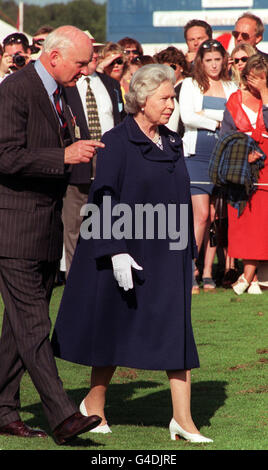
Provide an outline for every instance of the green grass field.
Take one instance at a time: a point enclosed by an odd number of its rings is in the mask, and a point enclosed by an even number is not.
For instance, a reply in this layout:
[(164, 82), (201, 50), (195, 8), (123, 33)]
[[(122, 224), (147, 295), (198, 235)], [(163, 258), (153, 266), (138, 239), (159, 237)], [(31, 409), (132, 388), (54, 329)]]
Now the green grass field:
[[(201, 368), (192, 371), (192, 413), (195, 421), (201, 432), (214, 440), (214, 444), (191, 444), (183, 440), (171, 441), (168, 430), (168, 425), (171, 418), (171, 404), (168, 380), (164, 372), (118, 368), (109, 389), (107, 404), (107, 417), (113, 432), (109, 435), (85, 434), (64, 446), (58, 447), (50, 436), (48, 439), (25, 439), (0, 436), (0, 449), (5, 450), (84, 450), (98, 452), (126, 450), (171, 450), (268, 450), (268, 372), (268, 290), (259, 296), (246, 294), (238, 297), (231, 291), (218, 288), (216, 293), (201, 293), (193, 298), (192, 319), (195, 336), (200, 358)], [(57, 360), (58, 368), (66, 390), (78, 405), (89, 389), (90, 368)], [(38, 396), (27, 374), (24, 375), (21, 388), (21, 417), (28, 425), (40, 427), (50, 433)], [(55, 288), (51, 304), (51, 318), (54, 323), (63, 288)]]

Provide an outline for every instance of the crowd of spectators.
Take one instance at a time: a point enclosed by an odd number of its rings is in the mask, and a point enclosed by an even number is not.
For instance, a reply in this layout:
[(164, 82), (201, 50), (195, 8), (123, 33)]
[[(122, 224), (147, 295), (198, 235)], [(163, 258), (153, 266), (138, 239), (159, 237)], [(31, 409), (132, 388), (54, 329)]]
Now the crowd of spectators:
[[(236, 282), (243, 269), (240, 259), (229, 255), (228, 246), (210, 246), (209, 232), (211, 224), (215, 217), (215, 205), (218, 195), (218, 188), (210, 179), (208, 172), (209, 163), (213, 148), (219, 137), (225, 108), (229, 97), (234, 91), (246, 88), (245, 81), (241, 80), (241, 75), (250, 57), (258, 54), (266, 60), (268, 55), (256, 48), (263, 38), (264, 27), (260, 18), (248, 12), (237, 19), (232, 35), (236, 44), (231, 52), (226, 51), (219, 41), (212, 39), (214, 35), (211, 26), (203, 20), (195, 19), (188, 22), (184, 28), (185, 46), (184, 52), (171, 45), (151, 55), (145, 54), (142, 46), (136, 38), (126, 37), (120, 39), (116, 42), (96, 43), (92, 37), (94, 49), (93, 59), (94, 65), (92, 74), (106, 75), (118, 83), (117, 90), (117, 98), (121, 121), (124, 117), (125, 95), (129, 90), (129, 84), (134, 73), (142, 66), (152, 63), (160, 63), (173, 68), (175, 76), (175, 89), (174, 110), (167, 126), (171, 130), (177, 132), (183, 140), (184, 154), (191, 181), (191, 189), (196, 238), (199, 255), (193, 266), (193, 294), (199, 293), (201, 285), (205, 291), (214, 292), (217, 286), (229, 288)], [(21, 33), (14, 33), (5, 38), (0, 48), (0, 81), (39, 57), (45, 37), (54, 29), (49, 26), (43, 26), (34, 34), (31, 46), (26, 36)], [(57, 282), (64, 282), (66, 277), (65, 253), (59, 271)], [(103, 126), (101, 135), (119, 122), (112, 116), (107, 127)], [(257, 262), (253, 281), (257, 283), (257, 265), (265, 268), (266, 256)], [(266, 194), (265, 184), (255, 190), (259, 193)], [(262, 293), (259, 285), (252, 293)], [(249, 286), (253, 278), (246, 280)], [(107, 113), (112, 113), (110, 104)], [(207, 57), (211, 62), (206, 66)], [(226, 212), (228, 206), (224, 200)], [(216, 254), (218, 262), (214, 264)], [(99, 115), (103, 114), (99, 108)], [(235, 230), (234, 223), (231, 230)], [(78, 235), (76, 232), (75, 243)]]

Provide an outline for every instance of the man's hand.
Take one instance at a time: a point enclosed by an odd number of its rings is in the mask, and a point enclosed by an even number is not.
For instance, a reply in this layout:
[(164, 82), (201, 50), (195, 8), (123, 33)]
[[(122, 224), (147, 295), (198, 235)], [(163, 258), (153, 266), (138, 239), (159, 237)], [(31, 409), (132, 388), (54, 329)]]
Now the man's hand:
[(2, 57), (1, 66), (2, 70), (5, 74), (9, 72), (10, 67), (12, 66), (13, 62), (12, 56), (5, 52)]
[(88, 163), (95, 154), (98, 148), (103, 148), (106, 146), (102, 142), (93, 140), (80, 140), (76, 142), (65, 148), (64, 159), (64, 164), (71, 164)]
[(193, 52), (187, 52), (185, 56), (186, 57), (186, 61), (189, 63), (193, 62), (195, 60), (196, 54), (197, 51)]

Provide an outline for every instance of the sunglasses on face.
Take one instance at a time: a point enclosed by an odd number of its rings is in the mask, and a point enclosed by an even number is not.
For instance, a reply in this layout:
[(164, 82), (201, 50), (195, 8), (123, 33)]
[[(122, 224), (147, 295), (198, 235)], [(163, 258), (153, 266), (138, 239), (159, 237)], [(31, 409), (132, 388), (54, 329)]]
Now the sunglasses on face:
[(246, 63), (248, 59), (248, 57), (246, 56), (244, 56), (240, 58), (234, 58), (234, 63), (237, 64), (241, 61), (244, 63)]
[(36, 39), (38, 40), (33, 39), (33, 44), (36, 45), (34, 44), (41, 45), (44, 43), (45, 39)]
[(248, 33), (240, 32), (235, 30), (231, 32), (233, 33), (232, 34), (235, 39), (239, 39), (238, 38), (241, 34), (242, 39), (245, 41), (249, 40), (250, 39), (250, 35)]
[(127, 49), (123, 51), (125, 52), (124, 53), (128, 55), (132, 53), (132, 54), (137, 55), (139, 55), (139, 51), (136, 49)]
[(177, 65), (175, 64), (169, 64), (169, 65), (175, 72), (177, 69)]
[(111, 62), (110, 66), (114, 66), (115, 64), (122, 65), (123, 63), (123, 59), (119, 58), (117, 59), (116, 59), (112, 62)]

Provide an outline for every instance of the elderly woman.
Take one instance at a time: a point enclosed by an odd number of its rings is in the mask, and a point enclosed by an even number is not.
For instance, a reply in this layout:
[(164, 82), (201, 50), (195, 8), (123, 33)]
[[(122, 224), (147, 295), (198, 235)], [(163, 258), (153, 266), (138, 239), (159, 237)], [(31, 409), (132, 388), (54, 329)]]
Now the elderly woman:
[[(81, 227), (81, 235), (73, 261), (53, 334), (54, 354), (66, 360), (92, 366), (91, 387), (80, 408), (85, 415), (98, 410), (103, 420), (97, 431), (105, 433), (110, 431), (104, 412), (106, 390), (117, 366), (154, 370), (166, 370), (170, 382), (173, 410), (173, 417), (170, 423), (170, 433), (173, 440), (179, 435), (192, 442), (212, 442), (198, 431), (192, 419), (190, 408), (190, 369), (200, 367), (191, 324), (191, 302), (192, 260), (195, 248), (193, 232), (189, 181), (179, 136), (165, 127), (174, 108), (174, 71), (169, 67), (157, 63), (141, 67), (133, 76), (126, 102), (128, 115), (121, 124), (103, 136), (105, 149), (98, 154), (96, 177), (90, 193), (89, 201), (93, 204), (91, 221), (85, 219)], [(92, 236), (87, 232), (87, 226), (96, 234)]]
[[(211, 274), (215, 255), (216, 247), (210, 247), (209, 240), (209, 229), (210, 223), (214, 216), (215, 198), (213, 192), (214, 188), (209, 179), (208, 168), (211, 154), (217, 141), (219, 129), (222, 121), (225, 104), (230, 95), (237, 89), (230, 79), (228, 71), (228, 55), (221, 43), (215, 40), (207, 40), (201, 44), (196, 55), (192, 77), (185, 78), (182, 84), (180, 95), (180, 115), (185, 127), (185, 132), (183, 137), (184, 151), (187, 167), (191, 181), (191, 191), (193, 205), (195, 236), (199, 252), (204, 243), (203, 290), (212, 292), (216, 286)], [(199, 286), (194, 275), (193, 286), (193, 293), (199, 293)]]
[[(268, 259), (268, 239), (267, 235), (268, 227), (268, 163), (267, 159), (268, 149), (268, 65), (261, 55), (255, 54), (248, 59), (241, 75), (242, 87), (230, 97), (227, 103), (221, 130), (221, 134), (237, 131), (248, 134), (255, 140), (266, 155), (264, 162), (264, 168), (260, 170), (257, 189), (250, 198), (242, 214), (238, 218), (237, 209), (229, 205), (228, 210), (228, 252), (231, 257), (243, 259), (244, 267), (243, 273), (232, 287), (236, 294), (240, 295), (247, 291), (250, 294), (261, 294), (262, 292), (258, 283), (256, 272), (259, 261)], [(250, 164), (258, 158), (258, 154), (250, 156)]]
[(182, 51), (173, 46), (170, 46), (154, 55), (155, 61), (162, 64), (170, 66), (174, 70), (176, 81), (174, 88), (176, 93), (175, 109), (168, 123), (168, 127), (178, 133), (182, 138), (184, 133), (184, 126), (180, 117), (179, 106), (179, 100), (180, 92), (182, 84), (184, 78), (189, 75), (188, 70), (188, 65), (185, 56)]

